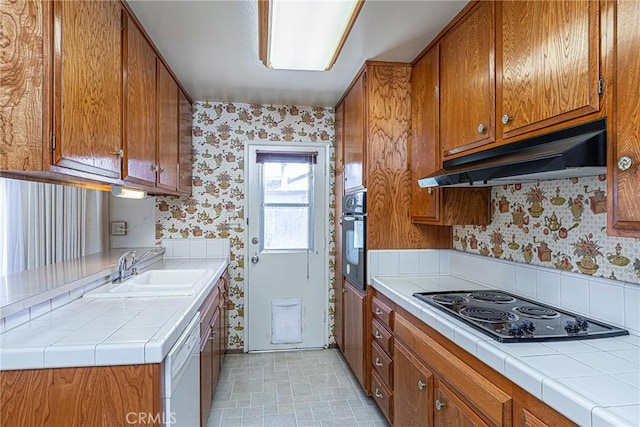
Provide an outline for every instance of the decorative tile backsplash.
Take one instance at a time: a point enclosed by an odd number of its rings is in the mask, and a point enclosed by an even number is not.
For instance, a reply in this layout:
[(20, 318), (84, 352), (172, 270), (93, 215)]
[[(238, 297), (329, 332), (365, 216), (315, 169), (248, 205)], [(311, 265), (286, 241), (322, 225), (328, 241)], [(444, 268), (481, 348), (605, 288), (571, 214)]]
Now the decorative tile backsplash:
[(492, 222), (487, 226), (454, 226), (453, 247), (458, 250), (498, 258), (570, 271), (640, 284), (640, 239), (608, 236), (606, 232), (607, 206), (606, 175), (539, 182), (535, 184), (515, 184), (492, 188)]
[[(242, 349), (244, 345), (244, 211), (244, 145), (245, 141), (278, 142), (326, 142), (334, 146), (334, 114), (332, 108), (210, 102), (195, 102), (193, 114), (193, 187), (192, 197), (157, 197), (156, 239), (184, 239), (188, 238), (229, 239), (230, 249), (230, 279), (229, 306), (234, 308), (229, 311), (229, 348)], [(331, 148), (330, 231), (332, 237), (329, 248), (330, 252), (330, 343), (333, 343), (333, 294), (335, 255), (334, 234), (335, 228), (333, 187), (333, 170), (335, 151)]]

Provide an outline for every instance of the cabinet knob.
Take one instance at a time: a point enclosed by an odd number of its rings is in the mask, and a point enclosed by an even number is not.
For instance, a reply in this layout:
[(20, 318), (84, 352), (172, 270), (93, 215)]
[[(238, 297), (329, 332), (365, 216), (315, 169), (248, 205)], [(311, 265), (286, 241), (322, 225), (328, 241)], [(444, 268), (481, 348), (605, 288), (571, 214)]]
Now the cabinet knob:
[(157, 172), (158, 172), (158, 166), (156, 165), (151, 165), (150, 167), (152, 171)]
[(343, 293), (347, 293), (349, 291), (347, 289), (343, 289), (342, 291)]
[(383, 314), (380, 308), (376, 307), (375, 310), (375, 314), (379, 316)]
[(478, 133), (483, 133), (485, 130), (486, 129), (484, 125), (482, 123), (480, 124), (479, 124), (477, 129), (478, 131)]
[(446, 406), (444, 402), (443, 404), (440, 400), (436, 400), (435, 404), (436, 408), (436, 410), (440, 411), (444, 406)]
[(421, 390), (423, 390), (426, 385), (426, 383), (425, 383), (420, 380), (419, 380), (417, 384), (418, 388)]
[(382, 339), (383, 337), (381, 333), (377, 330), (374, 333), (374, 337), (377, 339)]
[(376, 398), (380, 398), (380, 399), (384, 397), (382, 393), (379, 392), (378, 388), (376, 388), (374, 393)]
[(124, 153), (123, 149), (116, 150), (113, 154), (117, 157), (121, 159), (124, 157)]
[(162, 174), (163, 172), (164, 174), (164, 170), (163, 168), (159, 168), (157, 169), (158, 173)]
[(383, 364), (378, 357), (376, 357), (375, 362), (374, 361), (375, 365), (375, 366), (382, 367), (383, 365)]
[(507, 124), (512, 119), (509, 115), (505, 114), (504, 113), (501, 120), (503, 124)]
[(620, 157), (617, 163), (618, 168), (620, 171), (624, 171), (629, 169), (632, 165), (632, 161), (630, 157), (626, 156), (622, 156), (624, 157)]

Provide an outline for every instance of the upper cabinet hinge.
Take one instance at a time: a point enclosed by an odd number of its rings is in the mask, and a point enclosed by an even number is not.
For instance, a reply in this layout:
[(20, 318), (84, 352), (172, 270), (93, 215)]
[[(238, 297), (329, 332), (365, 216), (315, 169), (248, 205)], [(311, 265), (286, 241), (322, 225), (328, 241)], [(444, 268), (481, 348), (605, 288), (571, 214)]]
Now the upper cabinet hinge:
[(603, 95), (604, 91), (604, 80), (602, 76), (600, 76), (598, 82), (598, 95), (601, 96)]
[(55, 151), (55, 134), (52, 132), (51, 131), (50, 138), (50, 143), (51, 151)]

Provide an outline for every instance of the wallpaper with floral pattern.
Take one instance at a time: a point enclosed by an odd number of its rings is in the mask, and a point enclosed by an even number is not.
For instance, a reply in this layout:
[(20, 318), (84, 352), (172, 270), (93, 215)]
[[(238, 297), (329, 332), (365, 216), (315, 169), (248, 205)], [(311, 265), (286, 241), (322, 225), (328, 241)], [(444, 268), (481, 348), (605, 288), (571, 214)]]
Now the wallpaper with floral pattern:
[(535, 184), (516, 184), (492, 188), (492, 223), (487, 226), (454, 226), (453, 244), (454, 249), (505, 259), (640, 284), (640, 239), (608, 236), (606, 231), (607, 208), (606, 175), (540, 182)]
[(330, 272), (329, 343), (335, 343), (333, 331), (335, 243), (334, 191), (333, 170), (335, 161), (334, 138), (334, 113), (332, 108), (211, 102), (195, 102), (193, 110), (193, 189), (191, 197), (157, 197), (156, 238), (229, 238), (231, 249), (229, 271), (230, 277), (229, 302), (229, 349), (242, 349), (244, 345), (244, 265), (245, 261), (244, 244), (245, 239), (244, 216), (245, 207), (244, 168), (244, 141), (283, 142), (326, 142), (331, 144), (330, 205)]

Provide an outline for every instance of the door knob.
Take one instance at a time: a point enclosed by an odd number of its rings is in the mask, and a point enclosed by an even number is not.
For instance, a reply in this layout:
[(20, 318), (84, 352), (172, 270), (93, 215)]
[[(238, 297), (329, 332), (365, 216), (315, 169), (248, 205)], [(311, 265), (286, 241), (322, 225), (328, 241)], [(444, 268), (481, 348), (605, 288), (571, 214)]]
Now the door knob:
[(258, 244), (259, 240), (257, 237), (253, 237), (251, 241), (252, 244)]
[(253, 256), (252, 255), (251, 261), (253, 264), (257, 264), (259, 262), (259, 258), (257, 254)]
[(626, 156), (624, 156), (618, 159), (617, 165), (619, 170), (622, 171), (628, 170), (632, 165), (632, 161), (630, 157)]
[(440, 400), (436, 400), (435, 404), (436, 408), (436, 410), (440, 411), (445, 405), (446, 407), (445, 403), (441, 402)]

